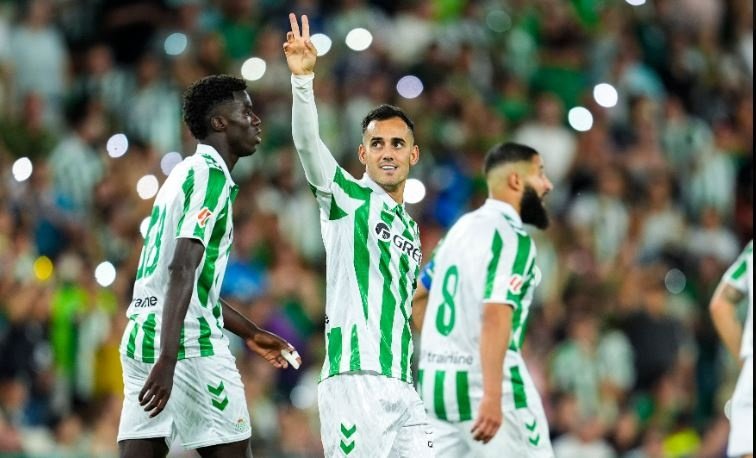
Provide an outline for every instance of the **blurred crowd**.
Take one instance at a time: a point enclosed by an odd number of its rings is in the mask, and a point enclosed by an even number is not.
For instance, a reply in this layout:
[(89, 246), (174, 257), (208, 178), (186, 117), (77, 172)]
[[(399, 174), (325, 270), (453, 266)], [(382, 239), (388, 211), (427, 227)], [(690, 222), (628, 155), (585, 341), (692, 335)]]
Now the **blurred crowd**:
[[(527, 364), (542, 393), (558, 458), (723, 457), (729, 426), (723, 409), (735, 382), (739, 364), (723, 350), (708, 315), (707, 303), (723, 272), (753, 234), (753, 2), (749, 0), (401, 0), (286, 0), (0, 0), (0, 456), (56, 457), (115, 456), (122, 387), (118, 349), (153, 191), (136, 183), (149, 174), (162, 183), (178, 154), (192, 154), (195, 144), (181, 120), (181, 92), (197, 78), (213, 73), (241, 74), (245, 61), (253, 103), (263, 122), (263, 144), (254, 157), (240, 161), (234, 173), (241, 190), (235, 204), (235, 241), (222, 294), (254, 321), (290, 340), (302, 353), (304, 368), (277, 372), (234, 340), (233, 350), (244, 379), (253, 425), (253, 452), (260, 457), (321, 457), (316, 400), (317, 377), (323, 359), (324, 257), (317, 212), (290, 139), (290, 77), (281, 51), (290, 11), (309, 15), (312, 32), (330, 37), (330, 50), (319, 58), (315, 87), (323, 139), (343, 166), (359, 177), (363, 173), (356, 157), (360, 121), (370, 108), (386, 101), (404, 108), (414, 120), (422, 159), (411, 175), (425, 185), (425, 198), (407, 207), (420, 226), (425, 258), (459, 215), (480, 205), (487, 195), (480, 169), (485, 152), (495, 142), (513, 139), (539, 150), (556, 189), (547, 199), (553, 225), (544, 233), (534, 231), (543, 278), (524, 348)], [(369, 48), (357, 52), (344, 43), (350, 31), (361, 27), (373, 34)], [(408, 92), (396, 83), (408, 74), (418, 78)], [(176, 448), (173, 456), (194, 456)]]

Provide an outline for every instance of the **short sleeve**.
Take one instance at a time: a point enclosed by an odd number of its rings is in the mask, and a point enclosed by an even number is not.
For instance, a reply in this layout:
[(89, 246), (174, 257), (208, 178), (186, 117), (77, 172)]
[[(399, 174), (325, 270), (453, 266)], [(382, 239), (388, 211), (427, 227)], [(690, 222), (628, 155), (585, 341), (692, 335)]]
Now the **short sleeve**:
[(176, 238), (191, 238), (199, 240), (204, 246), (208, 245), (219, 212), (223, 209), (221, 203), (227, 183), (227, 177), (221, 169), (204, 164), (191, 167), (188, 172), (181, 187), (183, 198), (180, 218), (176, 232)]
[(750, 242), (737, 259), (727, 270), (723, 277), (723, 281), (729, 284), (742, 293), (748, 293), (748, 266), (749, 262), (752, 258), (752, 242)]
[(491, 241), (491, 247), (486, 270), (486, 281), (483, 298), (483, 303), (506, 303), (517, 309), (521, 308), (522, 301), (534, 280), (533, 270), (535, 257), (535, 248), (531, 238), (527, 233), (518, 231), (507, 231), (503, 233), (495, 229)]

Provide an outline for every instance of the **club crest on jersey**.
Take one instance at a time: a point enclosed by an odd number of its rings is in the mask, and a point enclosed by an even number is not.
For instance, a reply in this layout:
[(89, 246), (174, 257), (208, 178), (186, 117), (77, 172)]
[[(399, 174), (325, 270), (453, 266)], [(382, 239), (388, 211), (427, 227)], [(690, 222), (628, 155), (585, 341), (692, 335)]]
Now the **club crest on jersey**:
[(208, 219), (212, 216), (212, 212), (206, 207), (203, 207), (197, 215), (197, 220), (200, 227), (204, 228), (206, 224)]
[(412, 241), (398, 234), (392, 234), (390, 227), (385, 222), (378, 222), (375, 227), (375, 232), (380, 241), (386, 242), (390, 241), (392, 245), (415, 260), (418, 264), (421, 263), (422, 256), (420, 248), (415, 245)]

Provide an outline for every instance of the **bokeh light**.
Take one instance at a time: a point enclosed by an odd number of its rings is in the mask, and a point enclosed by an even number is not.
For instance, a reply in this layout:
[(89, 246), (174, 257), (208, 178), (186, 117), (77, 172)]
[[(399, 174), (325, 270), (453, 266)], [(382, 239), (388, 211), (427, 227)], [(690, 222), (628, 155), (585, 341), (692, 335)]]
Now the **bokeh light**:
[(183, 33), (178, 32), (170, 34), (165, 40), (164, 43), (164, 49), (167, 55), (176, 56), (181, 55), (186, 49), (188, 44), (188, 40), (187, 36)]
[(116, 276), (116, 270), (112, 263), (105, 261), (97, 266), (94, 273), (95, 279), (99, 285), (103, 287), (107, 287), (111, 285), (115, 280)]
[(423, 91), (424, 87), (422, 81), (417, 77), (413, 75), (407, 75), (400, 78), (396, 85), (396, 89), (400, 96), (407, 99), (413, 99), (419, 96)]
[(406, 182), (404, 192), (404, 199), (406, 203), (410, 204), (414, 204), (419, 202), (423, 200), (426, 194), (426, 188), (424, 184), (419, 180), (414, 178), (409, 178)]
[(317, 52), (317, 56), (322, 56), (328, 53), (332, 46), (332, 42), (331, 38), (326, 35), (321, 33), (318, 33), (311, 36), (310, 39), (313, 44), (316, 48)]
[(176, 152), (169, 152), (162, 157), (160, 164), (161, 170), (165, 176), (168, 176), (175, 166), (179, 164), (183, 159), (180, 153)]
[(22, 182), (28, 179), (31, 175), (33, 171), (33, 166), (31, 160), (27, 157), (22, 157), (13, 162), (12, 168), (12, 174), (14, 178), (17, 182)]
[(266, 71), (267, 66), (266, 62), (262, 59), (258, 57), (253, 57), (246, 60), (242, 65), (241, 70), (241, 74), (243, 78), (250, 81), (254, 81), (258, 80), (262, 78)]
[(149, 174), (144, 176), (138, 180), (136, 187), (139, 197), (145, 200), (149, 199), (155, 196), (159, 188), (159, 183), (157, 179), (154, 175)]
[(569, 110), (568, 115), (568, 122), (573, 129), (580, 132), (584, 132), (590, 130), (593, 124), (593, 117), (589, 110), (582, 106), (578, 106)]
[(128, 139), (124, 133), (118, 133), (111, 136), (108, 140), (106, 145), (106, 149), (109, 156), (113, 158), (117, 158), (123, 156), (127, 152), (129, 144)]
[(345, 42), (347, 46), (351, 49), (355, 51), (363, 51), (370, 47), (372, 42), (373, 38), (372, 34), (366, 29), (362, 28), (355, 28), (350, 31), (346, 36)]
[(616, 89), (610, 84), (606, 83), (600, 83), (595, 86), (593, 90), (593, 95), (595, 100), (599, 105), (603, 107), (610, 108), (616, 106), (618, 101), (618, 93)]
[(33, 266), (33, 271), (35, 276), (37, 280), (41, 281), (45, 281), (49, 279), (53, 274), (54, 268), (52, 261), (46, 256), (40, 256), (34, 261)]

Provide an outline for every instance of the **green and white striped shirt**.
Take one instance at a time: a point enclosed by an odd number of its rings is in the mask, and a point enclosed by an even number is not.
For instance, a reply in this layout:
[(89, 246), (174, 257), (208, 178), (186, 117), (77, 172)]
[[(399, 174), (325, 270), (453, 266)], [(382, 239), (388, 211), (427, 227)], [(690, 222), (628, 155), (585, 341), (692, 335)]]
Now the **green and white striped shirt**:
[(127, 311), (128, 323), (121, 342), (120, 352), (128, 357), (150, 363), (155, 362), (159, 353), (161, 321), (169, 282), (169, 265), (173, 259), (177, 238), (191, 238), (199, 240), (206, 248), (196, 272), (196, 283), (181, 331), (178, 359), (224, 354), (229, 354), (228, 341), (223, 332), (223, 320), (219, 294), (231, 248), (233, 230), (232, 203), (238, 191), (223, 160), (213, 147), (199, 143), (195, 154), (185, 159), (175, 167), (156, 196), (136, 275), (133, 297)]
[(402, 204), (398, 204), (378, 185), (365, 174), (359, 181), (337, 165), (331, 153), (319, 138), (317, 117), (311, 77), (292, 76), (293, 98), (293, 117), (292, 126), (294, 141), (307, 177), (320, 208), (322, 236), (326, 252), (326, 358), (321, 374), (321, 380), (334, 375), (356, 371), (369, 371), (411, 382), (410, 360), (413, 350), (410, 327), (411, 303), (421, 260), (420, 242), (417, 224), (406, 212)]
[(723, 280), (736, 289), (748, 297), (748, 305), (747, 314), (743, 329), (740, 358), (745, 359), (752, 356), (753, 352), (753, 245), (753, 241), (751, 240), (738, 258), (729, 268), (724, 275)]
[[(423, 282), (429, 289), (429, 296), (423, 325), (419, 363), (420, 391), (429, 413), (443, 420), (456, 421), (470, 420), (483, 394), (482, 374), (480, 355), (481, 318), (484, 304), (489, 303), (507, 304), (514, 309), (507, 363), (504, 383), (521, 384), (519, 352), (523, 342), (534, 290), (540, 280), (540, 270), (535, 266), (536, 250), (533, 240), (523, 229), (519, 215), (510, 204), (489, 198), (482, 207), (463, 216), (449, 231), (434, 253), (433, 258), (423, 273)], [(521, 386), (503, 386), (503, 393), (523, 393)]]

